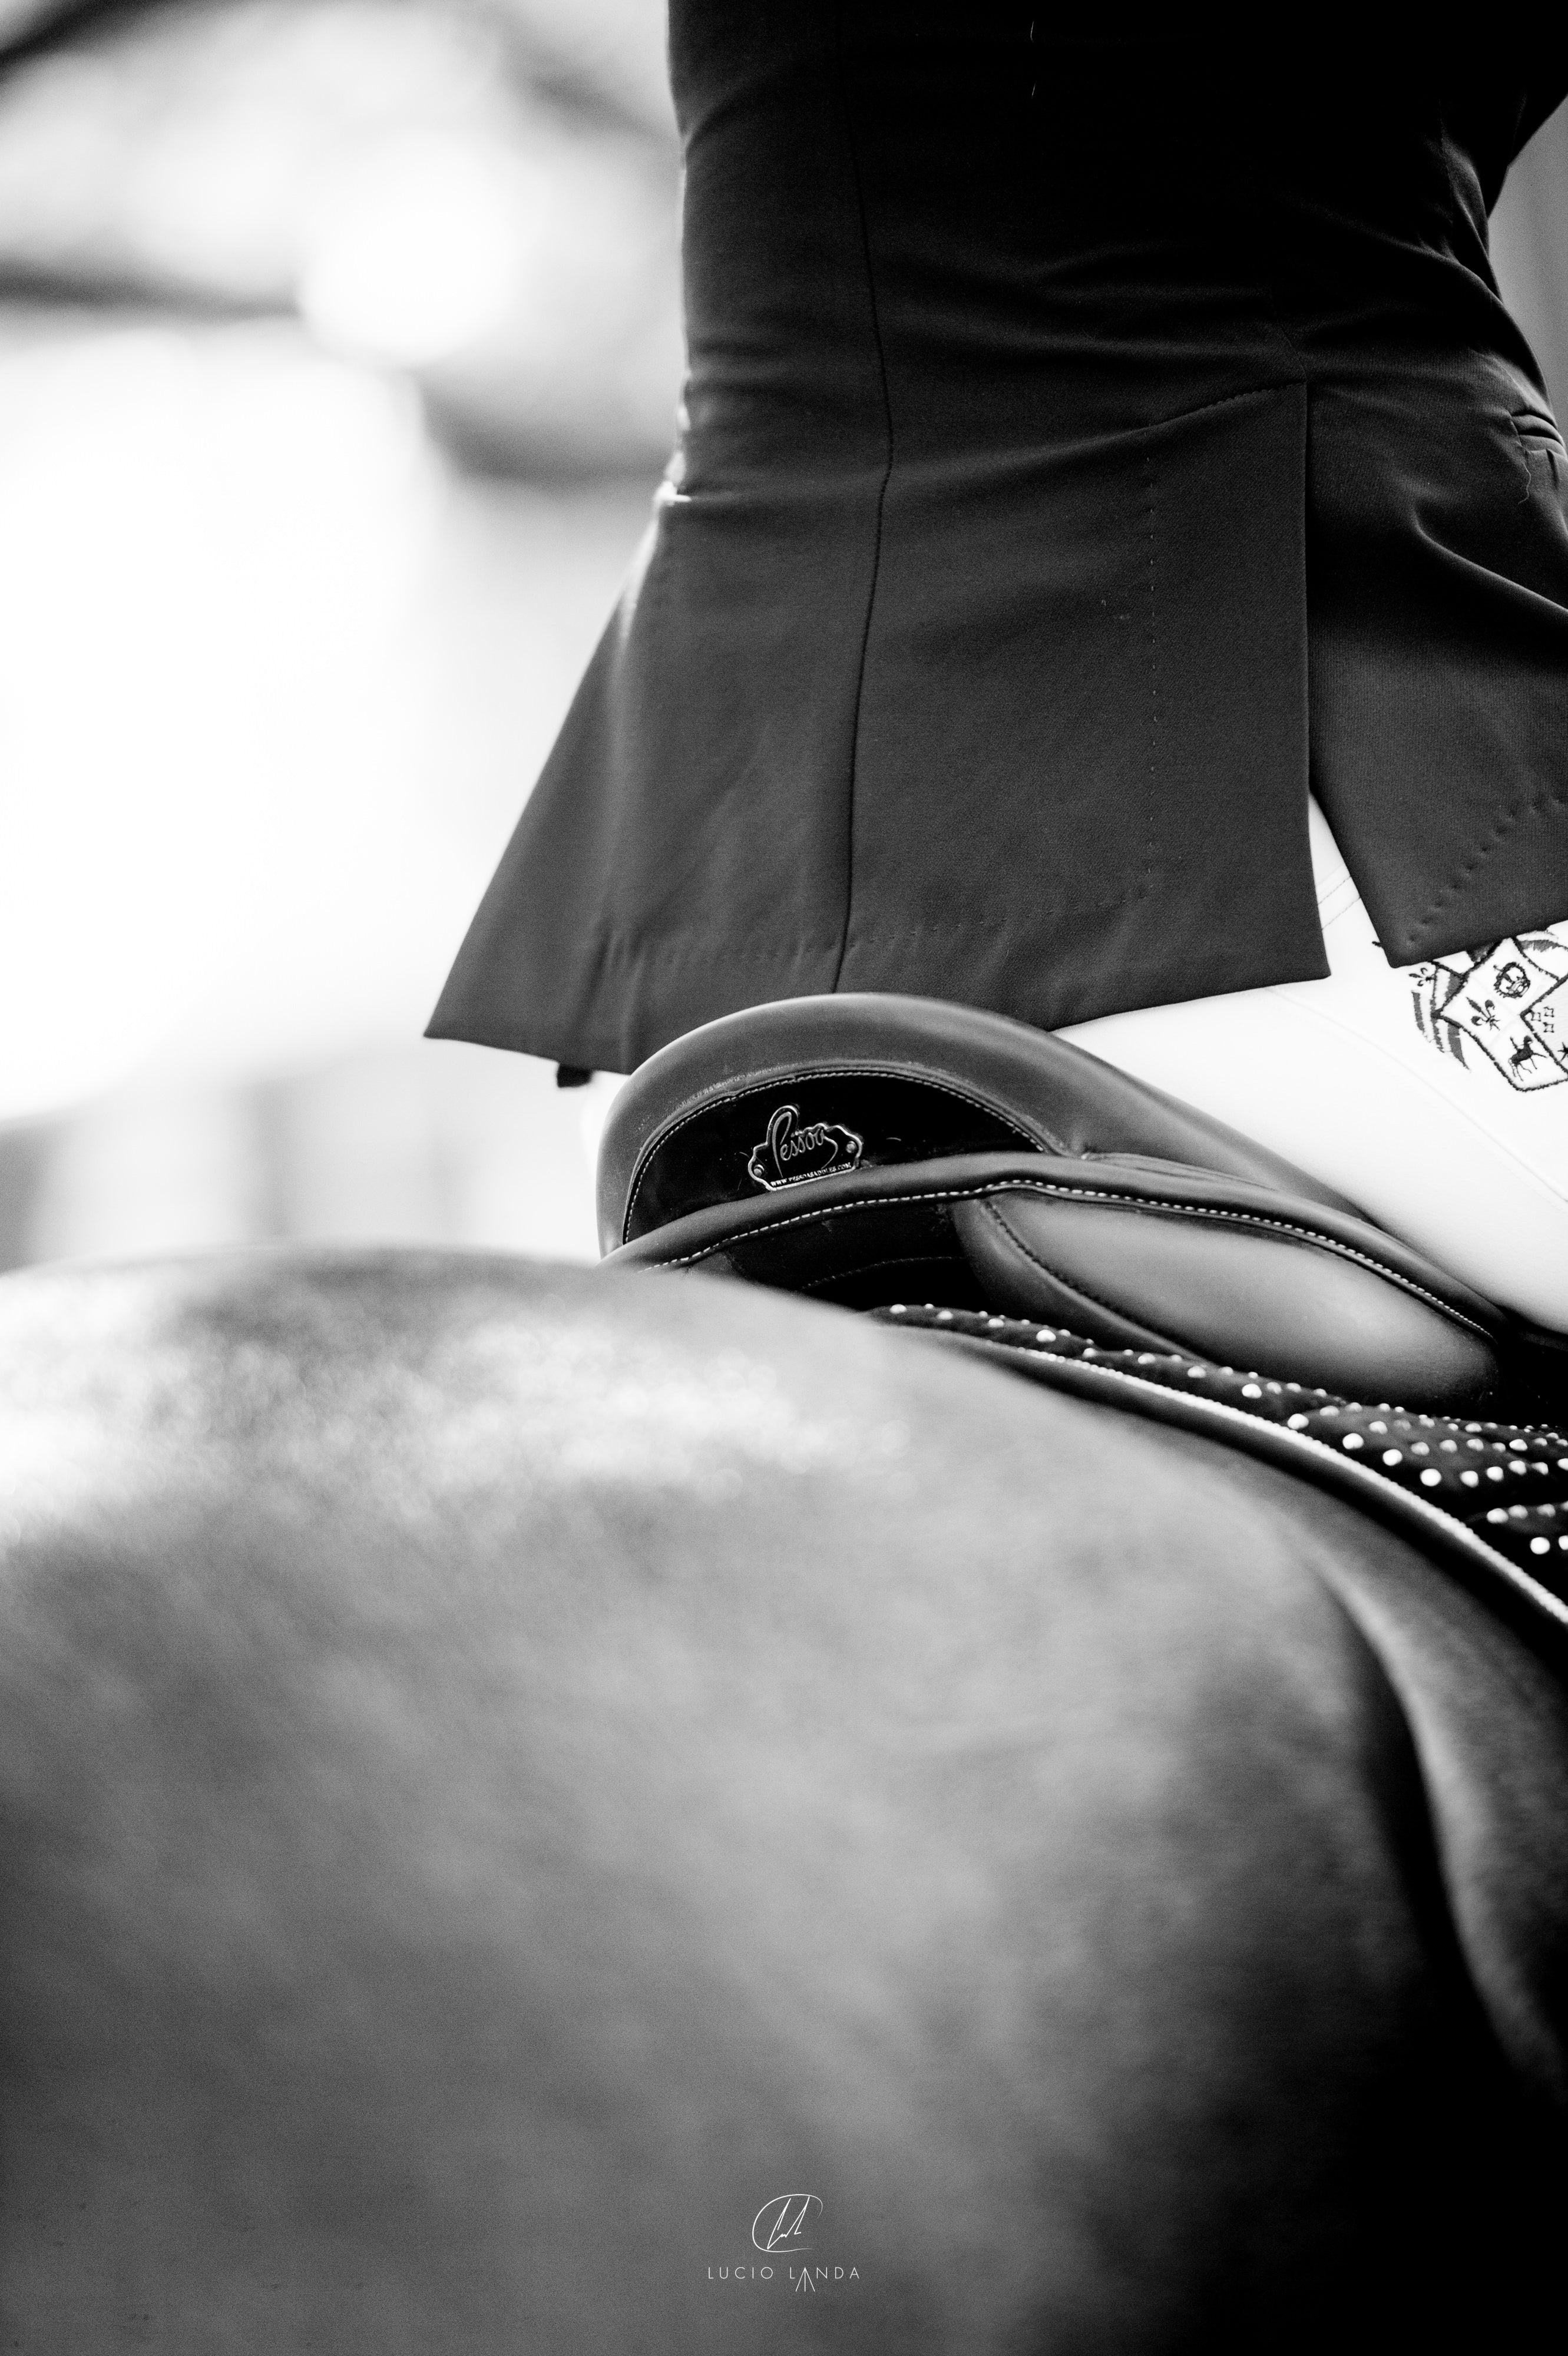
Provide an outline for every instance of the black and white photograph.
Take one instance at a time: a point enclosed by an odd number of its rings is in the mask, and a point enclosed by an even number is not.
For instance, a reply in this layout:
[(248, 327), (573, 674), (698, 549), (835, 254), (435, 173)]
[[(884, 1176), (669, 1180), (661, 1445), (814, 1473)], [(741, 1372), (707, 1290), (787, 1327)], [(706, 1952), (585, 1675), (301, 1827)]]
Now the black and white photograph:
[(1069, 11), (985, 0), (0, 0), (0, 2352), (69, 2356), (1518, 2356), (1559, 2345), (1568, 2167), (1568, 28), (1463, 19)]

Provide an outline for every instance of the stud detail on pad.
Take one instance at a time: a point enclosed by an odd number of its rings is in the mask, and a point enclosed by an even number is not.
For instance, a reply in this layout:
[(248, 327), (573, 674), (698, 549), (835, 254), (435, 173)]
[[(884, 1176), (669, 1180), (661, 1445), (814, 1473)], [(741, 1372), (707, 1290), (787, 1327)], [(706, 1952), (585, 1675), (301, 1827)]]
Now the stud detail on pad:
[(860, 1162), (865, 1144), (860, 1135), (836, 1123), (820, 1121), (800, 1126), (799, 1106), (787, 1103), (775, 1108), (768, 1120), (766, 1137), (753, 1148), (747, 1166), (748, 1174), (757, 1185), (771, 1192), (810, 1179), (854, 1170)]

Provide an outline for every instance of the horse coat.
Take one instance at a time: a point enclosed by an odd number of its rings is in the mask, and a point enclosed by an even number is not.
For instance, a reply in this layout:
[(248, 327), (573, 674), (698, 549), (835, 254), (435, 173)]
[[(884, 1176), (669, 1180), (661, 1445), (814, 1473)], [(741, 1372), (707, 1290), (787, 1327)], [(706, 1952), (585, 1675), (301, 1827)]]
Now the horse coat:
[[(0, 2276), (8, 2329), (25, 2346), (396, 2350), (1144, 2350), (1384, 2345), (1391, 2333), (1507, 2344), (1550, 2287), (1561, 2186), (1568, 1712), (1548, 1653), (1412, 1543), (1283, 1472), (836, 1312), (699, 1278), (608, 1277), (472, 1256), (285, 1254), (154, 1269), (37, 1272), (0, 1287), (7, 1447), (0, 1513), (0, 1868), (5, 1924)], [(781, 2195), (817, 2201), (799, 2244), (767, 2254), (752, 2226)]]

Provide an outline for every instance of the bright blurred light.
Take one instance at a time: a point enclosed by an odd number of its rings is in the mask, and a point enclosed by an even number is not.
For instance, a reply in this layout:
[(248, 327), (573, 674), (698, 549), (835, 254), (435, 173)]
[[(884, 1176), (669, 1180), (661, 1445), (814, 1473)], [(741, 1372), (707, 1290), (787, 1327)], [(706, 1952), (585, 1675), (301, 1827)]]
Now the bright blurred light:
[[(69, 1108), (123, 1083), (172, 1091), (256, 1082), (419, 1037), (457, 944), (558, 726), (648, 516), (645, 489), (467, 485), (434, 452), (409, 385), (328, 357), (291, 327), (121, 326), (41, 314), (0, 324), (0, 641), (6, 650), (0, 749), (0, 1121)], [(575, 1135), (578, 1102), (548, 1090), (551, 1116)]]
[[(297, 216), (307, 198), (308, 179), (295, 144), (279, 135), (279, 126), (263, 102), (245, 103), (238, 92), (219, 112), (206, 119), (181, 116), (122, 164), (124, 185), (111, 198), (114, 223), (126, 252), (177, 284), (217, 285), (262, 300), (286, 301), (298, 240)], [(48, 201), (59, 205), (55, 175), (48, 176)], [(105, 177), (105, 158), (100, 157), (99, 177)]]
[(424, 136), (398, 140), (358, 159), (317, 209), (300, 284), (299, 305), (308, 324), (329, 347), (409, 367), (429, 363), (482, 337), (504, 319), (514, 297), (531, 225), (548, 199), (549, 176), (499, 145), (465, 145), (452, 138)]
[[(0, 380), (0, 641), (7, 647), (6, 692), (0, 703), (0, 775), (6, 779), (0, 916), (0, 1119), (47, 1110), (114, 1084), (177, 1032), (183, 1061), (222, 1060), (238, 1036), (260, 1062), (381, 1011), (389, 993), (387, 932), (432, 870), (413, 851), (413, 680), (401, 628), (423, 549), (431, 462), (405, 391), (321, 358), (287, 330), (244, 329), (206, 338), (173, 327), (97, 332), (8, 354)], [(391, 994), (412, 1026), (429, 985), (419, 974)]]

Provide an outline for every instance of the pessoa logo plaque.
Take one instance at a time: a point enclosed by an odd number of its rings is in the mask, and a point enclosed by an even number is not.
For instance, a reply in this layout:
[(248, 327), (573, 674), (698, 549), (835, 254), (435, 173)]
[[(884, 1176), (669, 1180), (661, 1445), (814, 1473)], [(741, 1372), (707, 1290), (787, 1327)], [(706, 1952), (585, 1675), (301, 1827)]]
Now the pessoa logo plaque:
[(827, 1121), (801, 1122), (798, 1104), (779, 1105), (768, 1119), (766, 1137), (752, 1149), (747, 1167), (749, 1177), (759, 1186), (771, 1192), (831, 1173), (852, 1171), (859, 1165), (865, 1147), (862, 1136), (837, 1122)]

